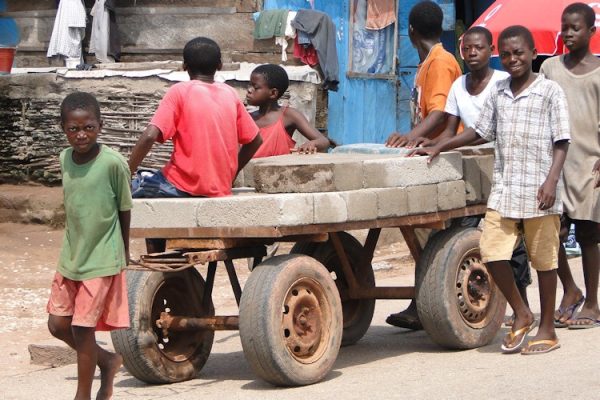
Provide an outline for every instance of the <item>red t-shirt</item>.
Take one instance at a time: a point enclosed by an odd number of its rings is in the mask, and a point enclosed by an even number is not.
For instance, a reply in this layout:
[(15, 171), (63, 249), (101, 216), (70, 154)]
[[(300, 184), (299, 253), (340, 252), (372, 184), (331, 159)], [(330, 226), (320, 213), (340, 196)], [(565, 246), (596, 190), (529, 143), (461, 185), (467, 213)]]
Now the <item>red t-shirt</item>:
[(232, 183), (238, 168), (238, 157), (239, 145), (251, 142), (258, 134), (258, 127), (246, 110), (234, 89), (223, 83), (207, 83), (196, 80), (177, 83), (168, 90), (161, 102), (151, 122), (161, 131), (162, 136), (158, 138), (159, 143), (171, 139), (174, 147), (170, 160), (162, 170), (164, 177), (178, 189), (197, 196), (216, 197), (230, 195)]

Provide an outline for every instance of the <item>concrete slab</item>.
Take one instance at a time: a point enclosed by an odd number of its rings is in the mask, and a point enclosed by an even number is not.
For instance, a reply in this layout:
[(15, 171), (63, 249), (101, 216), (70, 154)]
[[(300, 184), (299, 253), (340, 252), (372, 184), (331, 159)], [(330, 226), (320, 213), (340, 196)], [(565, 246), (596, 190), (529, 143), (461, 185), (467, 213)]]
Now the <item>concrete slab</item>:
[(345, 222), (349, 220), (346, 202), (339, 192), (331, 192), (327, 193), (316, 193), (312, 194), (314, 201), (314, 223), (332, 223)]
[(431, 164), (426, 157), (409, 157), (375, 154), (346, 154), (290, 155), (274, 157), (256, 162), (253, 167), (256, 191), (266, 193), (301, 193), (355, 190), (363, 188), (403, 187), (436, 183), (462, 179), (462, 165), (460, 152), (441, 153)]
[(313, 223), (314, 217), (314, 203), (312, 194), (287, 194), (269, 195), (248, 194), (228, 197), (199, 199), (192, 199), (197, 202), (195, 226), (204, 227), (241, 227), (264, 226), (295, 226)]
[(437, 202), (438, 210), (442, 211), (462, 208), (466, 206), (466, 198), (465, 183), (462, 179), (457, 181), (449, 182), (442, 182), (437, 185)]
[(482, 201), (481, 174), (480, 166), (477, 160), (480, 156), (462, 156), (463, 168), (463, 179), (465, 183), (466, 199), (467, 204), (478, 204)]
[(179, 198), (154, 198), (150, 199), (134, 199), (131, 220), (131, 228), (163, 228), (178, 227), (183, 228), (196, 227), (196, 211), (199, 203), (204, 200), (209, 200), (198, 198), (191, 199)]
[(435, 212), (438, 210), (438, 206), (437, 183), (428, 185), (412, 186), (405, 188), (408, 198), (408, 214), (411, 215)]
[[(348, 216), (348, 221), (354, 221), (373, 220), (378, 217), (377, 200), (377, 195), (371, 190), (359, 190), (355, 191), (339, 192), (339, 193), (345, 202)], [(315, 208), (317, 207), (315, 203)]]
[(490, 194), (493, 180), (494, 162), (494, 156), (491, 155), (487, 156), (482, 156), (477, 158), (481, 173), (482, 202), (487, 202)]
[(265, 158), (254, 162), (253, 171), (255, 186), (258, 192), (269, 193), (304, 193), (342, 191), (359, 189), (363, 187), (362, 176), (362, 159), (353, 155), (342, 155), (317, 154), (313, 155), (288, 155)]
[(396, 217), (408, 215), (408, 194), (405, 188), (383, 188), (369, 190), (375, 193), (377, 200), (377, 215), (379, 218)]
[(448, 181), (452, 181), (462, 179), (463, 174), (461, 157), (460, 153), (454, 152), (446, 152), (441, 154), (428, 164), (428, 158), (423, 156), (417, 157), (401, 157), (381, 159), (366, 160), (363, 162), (364, 166), (364, 188), (370, 188), (397, 187), (404, 187), (433, 184)]

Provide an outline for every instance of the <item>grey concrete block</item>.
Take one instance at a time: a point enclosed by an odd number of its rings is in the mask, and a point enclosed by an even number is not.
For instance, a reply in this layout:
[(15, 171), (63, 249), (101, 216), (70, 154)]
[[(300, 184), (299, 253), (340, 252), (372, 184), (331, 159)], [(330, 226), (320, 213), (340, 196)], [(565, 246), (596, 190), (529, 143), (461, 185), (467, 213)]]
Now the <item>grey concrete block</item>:
[(348, 221), (359, 221), (376, 219), (378, 215), (377, 208), (377, 194), (370, 190), (359, 190), (353, 191), (339, 192), (340, 196), (344, 199), (347, 211)]
[(158, 228), (181, 227), (185, 228), (192, 227), (196, 227), (196, 212), (199, 202), (209, 200), (201, 198), (155, 198), (151, 199), (134, 199), (131, 220), (131, 228)]
[(381, 189), (372, 189), (371, 192), (375, 193), (377, 200), (377, 215), (379, 218), (396, 217), (408, 215), (409, 211), (408, 202), (408, 194), (405, 188), (383, 188)]
[(438, 207), (437, 184), (413, 186), (405, 188), (408, 198), (408, 215), (429, 213), (437, 211)]
[(304, 193), (342, 191), (359, 189), (363, 187), (362, 176), (362, 160), (356, 157), (345, 155), (314, 154), (316, 155), (290, 155), (271, 157), (256, 161), (253, 168), (255, 187), (259, 192), (268, 193)]
[(446, 181), (452, 181), (462, 179), (463, 174), (461, 157), (460, 153), (454, 152), (449, 152), (441, 154), (430, 163), (428, 163), (428, 157), (404, 157), (386, 158), (367, 160), (364, 161), (364, 183), (366, 188), (399, 187), (404, 187), (421, 185), (434, 184)]
[(280, 194), (274, 195), (252, 194), (247, 194), (228, 197), (200, 199), (191, 200), (197, 202), (196, 217), (196, 225), (202, 227), (240, 227), (263, 226), (295, 226), (313, 223), (314, 217), (314, 203), (312, 194)]
[(463, 156), (462, 160), (463, 162), (463, 179), (465, 183), (466, 199), (467, 204), (478, 204), (482, 201), (481, 174), (480, 166), (477, 160), (479, 156)]
[(491, 191), (491, 187), (493, 182), (494, 160), (494, 156), (488, 155), (490, 156), (482, 156), (477, 158), (478, 163), (480, 167), (481, 175), (482, 201), (483, 202), (487, 202)]
[(437, 186), (438, 210), (441, 211), (456, 209), (462, 208), (466, 206), (466, 199), (465, 182), (461, 179), (456, 181), (439, 183)]
[(312, 193), (314, 201), (314, 218), (313, 222), (317, 224), (324, 223), (330, 223), (345, 222), (349, 220), (348, 216), (348, 212), (345, 199), (341, 196), (339, 192), (331, 192), (327, 193)]

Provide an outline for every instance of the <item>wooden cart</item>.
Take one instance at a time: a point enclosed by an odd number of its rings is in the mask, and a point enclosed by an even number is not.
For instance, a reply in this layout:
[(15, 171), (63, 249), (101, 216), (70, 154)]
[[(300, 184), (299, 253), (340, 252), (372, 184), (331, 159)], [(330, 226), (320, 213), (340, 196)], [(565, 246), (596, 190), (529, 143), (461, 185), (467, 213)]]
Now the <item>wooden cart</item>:
[[(424, 328), (435, 342), (449, 349), (467, 349), (485, 345), (493, 339), (501, 325), (507, 305), (480, 259), (479, 248), (480, 230), (460, 225), (463, 216), (483, 216), (486, 205), (474, 205), (459, 209), (428, 214), (355, 222), (284, 227), (148, 229), (131, 229), (134, 237), (167, 239), (167, 252), (142, 256), (141, 263), (128, 273), (131, 329), (112, 332), (115, 349), (123, 355), (125, 366), (132, 375), (147, 383), (170, 383), (194, 378), (204, 365), (211, 351), (215, 330), (239, 330), (245, 356), (256, 374), (272, 384), (290, 386), (319, 382), (332, 368), (341, 345), (353, 344), (364, 335), (371, 323), (376, 299), (416, 299), (420, 318)], [(380, 232), (384, 228), (395, 227), (400, 229), (417, 264), (416, 287), (376, 287), (371, 263)], [(239, 316), (215, 316), (212, 295), (216, 268), (220, 261), (225, 266), (239, 309)], [(254, 267), (242, 291), (238, 280), (233, 259), (254, 258)], [(276, 242), (295, 242), (291, 254), (272, 257), (263, 262), (266, 246)], [(436, 229), (422, 250), (414, 233), (415, 228)], [(368, 235), (364, 246), (345, 231), (368, 228)], [(209, 264), (203, 277), (194, 266)]]

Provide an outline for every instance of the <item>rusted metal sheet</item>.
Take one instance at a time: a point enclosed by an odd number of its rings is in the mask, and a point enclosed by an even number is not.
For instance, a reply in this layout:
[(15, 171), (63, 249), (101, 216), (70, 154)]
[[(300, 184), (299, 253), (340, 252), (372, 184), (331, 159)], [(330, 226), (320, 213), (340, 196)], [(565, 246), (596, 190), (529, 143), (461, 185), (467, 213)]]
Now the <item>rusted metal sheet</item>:
[(190, 264), (204, 264), (208, 262), (232, 260), (234, 259), (245, 258), (264, 257), (266, 254), (266, 250), (265, 246), (257, 246), (253, 247), (225, 249), (211, 250), (195, 252), (186, 252), (184, 255)]

